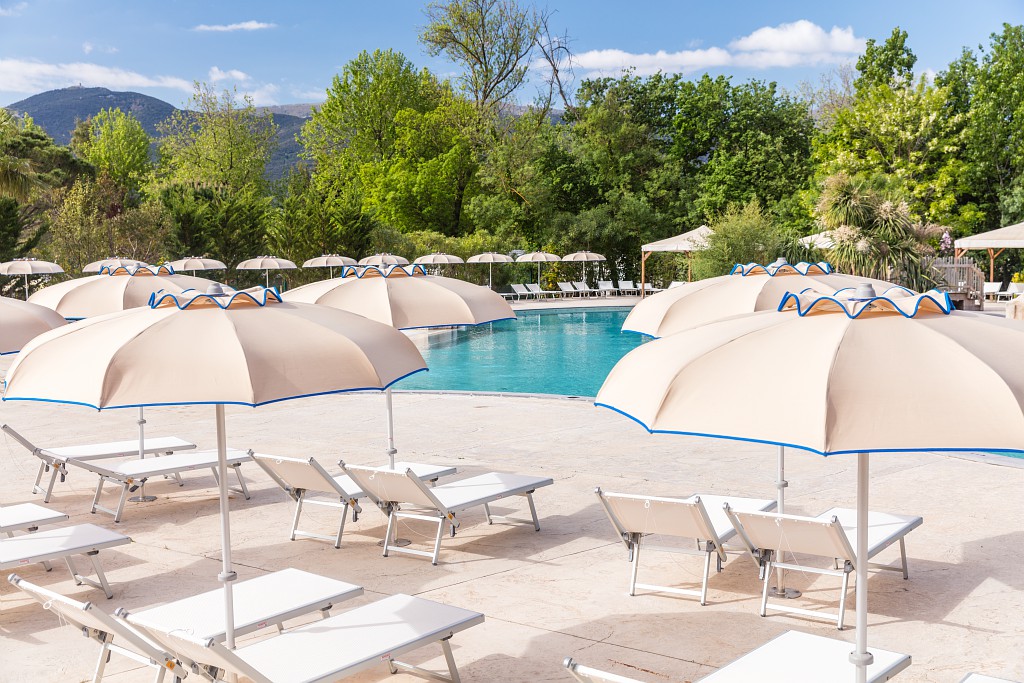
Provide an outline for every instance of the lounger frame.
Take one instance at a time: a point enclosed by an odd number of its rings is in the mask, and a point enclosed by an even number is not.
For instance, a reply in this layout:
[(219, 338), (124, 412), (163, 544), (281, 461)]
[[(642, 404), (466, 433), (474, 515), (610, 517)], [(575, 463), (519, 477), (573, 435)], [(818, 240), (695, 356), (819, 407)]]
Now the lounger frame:
[[(71, 446), (48, 448), (40, 448), (7, 424), (2, 424), (0, 428), (39, 459), (40, 463), (31, 493), (44, 494), (43, 503), (49, 503), (57, 478), (64, 482), (68, 473), (66, 466), (69, 460), (85, 461), (139, 455), (138, 440), (79, 446)], [(170, 455), (176, 451), (196, 449), (196, 444), (174, 437), (159, 437), (144, 439), (143, 453), (147, 455)], [(46, 489), (41, 488), (42, 478), (46, 472), (50, 472), (50, 477)], [(72, 455), (76, 450), (92, 451), (86, 454)], [(174, 475), (180, 485), (180, 477)]]
[[(506, 490), (466, 501), (457, 506), (448, 507), (439, 500), (434, 492), (447, 486), (457, 486), (459, 482), (430, 489), (408, 468), (404, 472), (349, 466), (339, 460), (339, 466), (361, 487), (368, 497), (388, 517), (388, 521), (383, 548), (383, 556), (388, 557), (391, 551), (430, 558), (433, 565), (438, 565), (441, 542), (447, 524), (452, 538), (460, 524), (455, 513), (482, 506), (488, 524), (493, 524), (494, 519), (515, 522), (527, 521), (509, 517), (493, 515), (488, 504), (514, 495), (525, 497), (528, 503), (535, 532), (540, 530), (539, 520), (532, 495), (538, 487), (552, 484), (551, 479), (538, 479), (527, 485)], [(403, 519), (424, 521), (438, 525), (431, 552), (396, 545), (398, 521)], [(378, 487), (374, 476), (390, 480), (386, 486)], [(418, 512), (407, 512), (400, 509), (403, 504), (416, 508)], [(392, 496), (386, 493), (389, 486), (398, 495)]]
[(563, 665), (574, 679), (580, 683), (641, 683), (638, 680), (603, 671), (577, 663), (572, 657), (568, 657), (563, 661)]
[[(138, 489), (150, 478), (160, 476), (175, 476), (180, 487), (185, 484), (180, 478), (181, 473), (209, 468), (219, 485), (219, 466), (216, 451), (195, 451), (176, 459), (174, 455), (157, 459), (133, 461), (146, 465), (145, 469), (129, 474), (97, 462), (69, 459), (65, 463), (91, 472), (99, 476), (91, 506), (90, 513), (100, 511), (113, 515), (115, 523), (120, 523), (129, 493)], [(248, 500), (251, 496), (240, 470), (241, 464), (251, 459), (254, 452), (229, 449), (227, 465), (234, 470), (239, 486), (229, 488), (241, 494)], [(105, 487), (108, 483), (120, 489), (116, 507), (108, 508), (100, 503)]]
[[(806, 517), (768, 513), (737, 512), (726, 506), (726, 512), (749, 551), (759, 564), (761, 578), (763, 582), (760, 615), (765, 617), (769, 607), (775, 610), (818, 619), (835, 619), (837, 628), (842, 631), (845, 621), (845, 608), (850, 586), (850, 579), (854, 574), (857, 560), (856, 555), (837, 513), (850, 513), (854, 511), (834, 508), (816, 517)], [(772, 574), (777, 568), (821, 575), (837, 576), (841, 578), (838, 612), (835, 616), (825, 612), (796, 607), (785, 603), (769, 601), (769, 587)], [(905, 581), (909, 578), (905, 541), (905, 535), (921, 524), (921, 517), (909, 518), (905, 526), (879, 543), (869, 548), (868, 566), (875, 569), (901, 572)], [(776, 525), (787, 525), (796, 532), (789, 536), (790, 540), (785, 548), (759, 547), (757, 541), (764, 540), (764, 536), (756, 537), (751, 532), (752, 524), (766, 522)], [(814, 567), (778, 560), (781, 552), (810, 554), (833, 559), (833, 568)], [(899, 541), (901, 563), (897, 566), (871, 562), (869, 559)]]
[[(62, 621), (78, 628), (83, 635), (99, 643), (101, 647), (93, 675), (93, 683), (101, 682), (112, 652), (137, 662), (156, 669), (154, 683), (161, 683), (169, 671), (175, 680), (181, 680), (189, 674), (180, 666), (174, 656), (122, 621), (113, 618), (97, 608), (90, 602), (83, 603), (30, 583), (13, 573), (7, 577), (9, 582), (41, 604), (43, 608), (57, 614)], [(114, 643), (115, 638), (130, 644), (133, 650)]]

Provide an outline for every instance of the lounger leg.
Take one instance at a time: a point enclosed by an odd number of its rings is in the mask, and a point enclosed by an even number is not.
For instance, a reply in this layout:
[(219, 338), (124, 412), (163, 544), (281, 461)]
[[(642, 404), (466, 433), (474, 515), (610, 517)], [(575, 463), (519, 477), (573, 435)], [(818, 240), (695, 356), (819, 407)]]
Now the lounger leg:
[(89, 553), (89, 557), (92, 564), (101, 588), (102, 588), (108, 599), (112, 599), (113, 595), (98, 559), (98, 552), (94, 551), (95, 552)]
[(105, 665), (109, 657), (110, 652), (109, 647), (109, 642), (105, 639), (102, 644), (94, 674), (93, 683), (101, 683), (105, 669)]
[(32, 489), (32, 493), (44, 493), (44, 491), (40, 485), (47, 466), (44, 461), (40, 460), (39, 469), (38, 467), (37, 474)]
[(342, 510), (339, 528), (335, 542), (334, 547), (339, 550), (343, 532), (348, 514), (348, 505), (343, 499), (342, 504)]
[(445, 658), (448, 666), (450, 678), (453, 683), (460, 683), (461, 681), (453, 654), (450, 647), (450, 637), (441, 640), (441, 643)]
[(491, 513), (489, 507), (489, 505), (485, 503), (483, 506), (485, 513), (486, 518), (489, 525), (493, 523), (492, 520)]
[(839, 606), (839, 611), (837, 621), (837, 630), (843, 630), (845, 618), (845, 606), (849, 585), (850, 572), (845, 572), (843, 578)]
[(129, 486), (127, 482), (122, 482), (122, 489), (114, 520), (115, 523), (120, 523), (126, 501), (128, 496)]
[(700, 604), (704, 607), (707, 603), (706, 597), (707, 595), (707, 589), (710, 571), (712, 552), (706, 552), (705, 557), (704, 569), (700, 599)]
[(383, 556), (388, 557), (390, 545), (393, 538), (393, 530), (396, 525), (396, 515), (394, 510), (391, 510), (388, 517), (388, 522), (383, 548)]
[(90, 512), (95, 515), (97, 507), (99, 503), (102, 492), (102, 488), (104, 483), (104, 478), (100, 475), (92, 503)]
[(639, 534), (637, 534), (635, 539), (631, 541), (631, 567), (629, 587), (629, 596), (635, 596), (635, 589), (638, 571), (640, 550), (640, 541)]
[(532, 497), (532, 492), (526, 494), (535, 528), (535, 531), (540, 531), (540, 527), (534, 501)]
[(241, 469), (240, 465), (235, 465), (233, 468), (240, 485), (241, 491), (247, 501), (251, 497), (246, 484), (242, 476)]
[(55, 465), (51, 467), (51, 474), (50, 479), (43, 501), (45, 503), (49, 503), (52, 496), (52, 492), (58, 477), (60, 475), (61, 471), (59, 467)]
[(760, 612), (760, 616), (765, 617), (766, 615), (768, 596), (769, 585), (773, 568), (772, 562), (769, 559), (764, 567), (764, 579)]
[(162, 683), (165, 677), (166, 669), (162, 666), (157, 665), (157, 670), (158, 670), (153, 683)]
[(432, 560), (432, 564), (436, 566), (438, 563), (440, 547), (444, 529), (446, 518), (442, 516), (438, 521), (438, 529), (436, 537)]
[(296, 498), (296, 506), (293, 518), (293, 525), (290, 534), (290, 540), (294, 541), (296, 537), (296, 533), (301, 513), (305, 491), (300, 491)]
[(905, 537), (900, 539), (900, 547), (902, 563), (903, 573), (903, 577), (906, 581), (909, 577), (908, 570), (907, 557), (905, 547)]

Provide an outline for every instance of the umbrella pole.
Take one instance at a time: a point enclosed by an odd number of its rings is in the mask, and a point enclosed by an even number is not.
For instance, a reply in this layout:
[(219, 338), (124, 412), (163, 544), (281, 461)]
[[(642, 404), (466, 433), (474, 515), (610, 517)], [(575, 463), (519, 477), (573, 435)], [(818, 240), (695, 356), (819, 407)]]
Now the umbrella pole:
[[(137, 422), (139, 429), (139, 458), (144, 460), (145, 454), (145, 427), (146, 421), (144, 418), (144, 409), (141, 405), (139, 408), (139, 414)], [(156, 500), (156, 496), (146, 495), (145, 490), (145, 481), (140, 485), (139, 495), (128, 499), (131, 502), (151, 502)]]
[(266, 280), (265, 281), (266, 283), (265, 288), (269, 289), (269, 269), (265, 269), (265, 276)]
[(395, 456), (398, 450), (395, 448), (393, 418), (393, 408), (392, 391), (390, 387), (385, 390), (385, 394), (387, 417), (387, 432), (388, 444), (387, 453), (389, 460), (389, 467), (394, 470), (395, 464)]
[(489, 279), (488, 283), (490, 289), (493, 289), (493, 281), (492, 283), (493, 275), (493, 264), (489, 264)]
[(857, 524), (855, 580), (856, 584), (856, 650), (850, 654), (850, 660), (856, 667), (856, 683), (867, 683), (867, 666), (873, 663), (873, 656), (867, 650), (867, 573), (868, 501), (869, 453), (860, 453), (858, 457), (857, 480)]
[[(777, 489), (777, 505), (776, 512), (779, 514), (785, 514), (785, 498), (784, 491), (788, 486), (788, 482), (785, 478), (785, 447), (779, 445), (778, 450), (778, 467), (776, 487)], [(793, 599), (801, 596), (801, 592), (795, 589), (785, 587), (785, 570), (779, 567), (776, 571), (777, 584), (770, 591), (775, 597), (780, 598)]]
[(224, 584), (225, 616), (225, 644), (230, 649), (234, 649), (235, 643), (235, 636), (232, 583), (237, 577), (231, 566), (228, 488), (227, 489), (228, 474), (226, 461), (227, 457), (225, 408), (223, 404), (217, 404), (215, 408), (216, 412), (216, 422), (217, 444), (219, 471), (219, 493), (221, 520), (222, 554), (222, 571), (217, 578)]
[(26, 302), (28, 300), (29, 296), (28, 274), (24, 275), (25, 298)]

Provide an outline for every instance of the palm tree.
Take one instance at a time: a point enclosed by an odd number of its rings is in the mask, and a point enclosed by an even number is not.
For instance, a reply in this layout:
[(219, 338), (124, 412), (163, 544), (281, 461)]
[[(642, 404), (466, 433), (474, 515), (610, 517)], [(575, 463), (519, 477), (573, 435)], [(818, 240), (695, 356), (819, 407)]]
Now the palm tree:
[(37, 177), (32, 168), (29, 160), (15, 157), (5, 153), (6, 142), (9, 137), (18, 133), (18, 126), (17, 121), (12, 114), (5, 109), (0, 109), (0, 197), (6, 196), (21, 201), (27, 200), (32, 190), (38, 183)]

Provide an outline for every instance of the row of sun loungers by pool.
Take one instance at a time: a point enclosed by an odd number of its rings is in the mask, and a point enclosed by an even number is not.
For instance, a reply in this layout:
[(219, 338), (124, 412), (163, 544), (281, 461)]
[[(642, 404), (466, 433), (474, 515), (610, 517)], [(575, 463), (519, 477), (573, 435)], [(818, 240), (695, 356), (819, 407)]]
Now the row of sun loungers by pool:
[[(518, 301), (532, 299), (603, 296), (638, 295), (643, 291), (650, 294), (662, 291), (662, 289), (654, 287), (651, 283), (644, 283), (643, 288), (635, 285), (633, 281), (620, 281), (617, 287), (610, 281), (598, 281), (598, 288), (593, 288), (584, 282), (557, 282), (558, 290), (543, 290), (538, 283), (518, 284), (511, 284), (511, 292), (501, 293), (507, 299)], [(672, 282), (668, 288), (672, 288), (685, 284), (681, 282)]]

